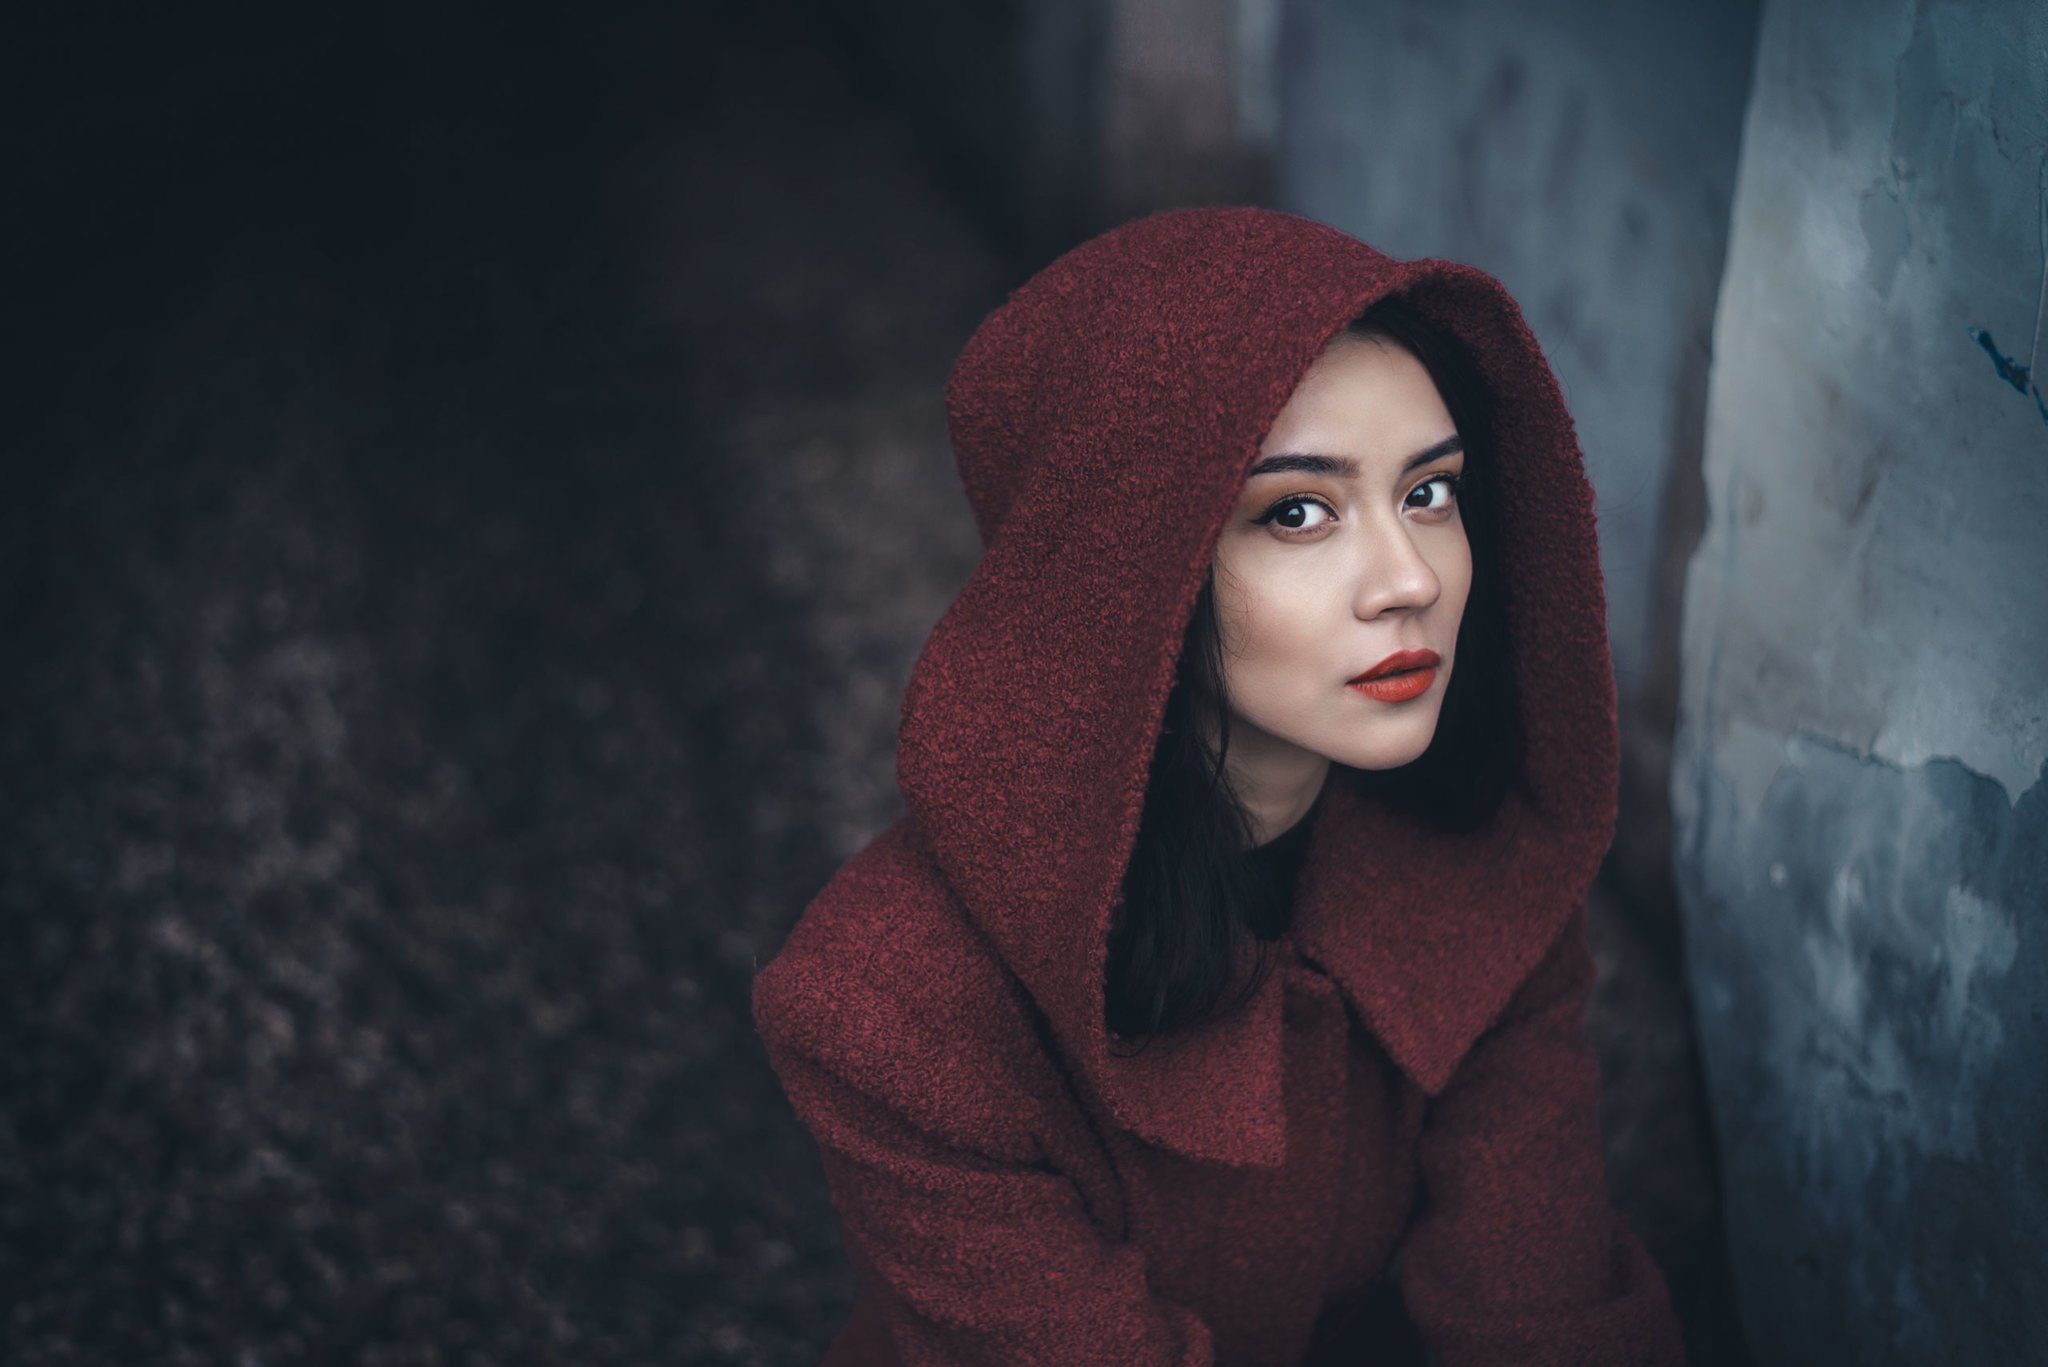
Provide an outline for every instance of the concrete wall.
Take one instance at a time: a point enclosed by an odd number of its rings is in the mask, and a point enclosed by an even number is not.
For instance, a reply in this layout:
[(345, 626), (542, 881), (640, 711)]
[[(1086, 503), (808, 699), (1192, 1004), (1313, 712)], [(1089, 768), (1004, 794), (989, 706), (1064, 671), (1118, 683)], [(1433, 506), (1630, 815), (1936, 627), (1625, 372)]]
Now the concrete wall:
[(1763, 20), (1714, 344), (1704, 473), (1709, 515), (1685, 594), (1682, 711), (1672, 788), (1690, 970), (1723, 1162), (1727, 1216), (1744, 1322), (1761, 1362), (2013, 1363), (2048, 1359), (2048, 814), (2048, 536), (2048, 416), (2026, 367), (2048, 267), (2048, 10), (2032, 0), (1947, 4), (1891, 0), (1771, 0)]

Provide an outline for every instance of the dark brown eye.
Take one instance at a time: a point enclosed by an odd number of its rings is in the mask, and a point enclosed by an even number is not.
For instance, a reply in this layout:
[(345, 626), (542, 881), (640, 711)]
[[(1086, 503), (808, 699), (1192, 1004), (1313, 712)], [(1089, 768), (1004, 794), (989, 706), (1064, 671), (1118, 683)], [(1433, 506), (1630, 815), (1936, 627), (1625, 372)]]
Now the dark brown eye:
[(1424, 510), (1434, 510), (1446, 508), (1456, 501), (1461, 479), (1459, 475), (1441, 474), (1430, 478), (1411, 490), (1404, 501), (1406, 506)]
[(1253, 521), (1259, 525), (1271, 524), (1284, 531), (1300, 533), (1312, 531), (1334, 519), (1334, 513), (1323, 501), (1305, 496), (1293, 496), (1277, 503)]

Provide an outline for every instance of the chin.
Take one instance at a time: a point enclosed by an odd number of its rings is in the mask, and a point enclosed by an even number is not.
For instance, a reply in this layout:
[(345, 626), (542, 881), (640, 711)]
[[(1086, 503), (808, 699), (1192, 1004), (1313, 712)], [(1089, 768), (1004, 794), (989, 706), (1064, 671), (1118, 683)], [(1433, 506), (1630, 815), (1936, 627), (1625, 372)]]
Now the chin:
[(1354, 735), (1324, 752), (1333, 762), (1361, 770), (1389, 770), (1412, 763), (1423, 755), (1434, 737), (1438, 711), (1432, 708), (1427, 716), (1413, 719), (1387, 719), (1385, 726), (1373, 728), (1373, 735), (1362, 737)]

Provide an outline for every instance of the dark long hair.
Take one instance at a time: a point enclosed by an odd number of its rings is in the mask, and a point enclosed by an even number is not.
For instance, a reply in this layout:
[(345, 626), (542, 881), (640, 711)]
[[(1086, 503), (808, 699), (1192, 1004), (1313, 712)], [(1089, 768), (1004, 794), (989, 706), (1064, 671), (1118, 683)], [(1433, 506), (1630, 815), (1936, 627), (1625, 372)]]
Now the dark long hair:
[[(1193, 607), (1151, 765), (1140, 827), (1109, 933), (1105, 1010), (1109, 1030), (1121, 1040), (1140, 1039), (1239, 1007), (1253, 996), (1272, 966), (1270, 945), (1252, 930), (1285, 921), (1285, 892), (1256, 876), (1248, 859), (1253, 825), (1224, 774), (1231, 732), (1211, 578), (1203, 583)], [(1523, 787), (1522, 745), (1500, 589), (1492, 395), (1460, 341), (1424, 317), (1405, 297), (1390, 294), (1353, 320), (1345, 331), (1362, 338), (1385, 338), (1410, 350), (1429, 373), (1466, 447), (1459, 509), (1472, 554), (1473, 577), (1459, 631), (1456, 662), (1431, 743), (1415, 762), (1384, 772), (1333, 766), (1328, 782), (1345, 782), (1410, 808), (1441, 828), (1466, 831), (1485, 824), (1512, 790)], [(1253, 972), (1232, 991), (1240, 946), (1255, 946)], [(1212, 752), (1198, 722), (1212, 720), (1218, 740)]]

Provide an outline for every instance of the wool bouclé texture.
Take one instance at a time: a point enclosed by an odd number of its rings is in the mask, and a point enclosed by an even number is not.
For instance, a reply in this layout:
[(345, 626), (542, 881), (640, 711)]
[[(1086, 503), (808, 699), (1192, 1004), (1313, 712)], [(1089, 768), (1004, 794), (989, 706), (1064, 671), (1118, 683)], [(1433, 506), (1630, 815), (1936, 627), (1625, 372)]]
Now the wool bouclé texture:
[[(1156, 212), (1081, 243), (1010, 293), (968, 340), (944, 392), (949, 435), (983, 543), (980, 565), (929, 636), (903, 698), (897, 774), (907, 810), (824, 886), (754, 984), (754, 1022), (794, 1109), (815, 1138), (860, 1292), (827, 1364), (1091, 1363), (1191, 1367), (1435, 1360), (1447, 1367), (1682, 1363), (1681, 1338), (1661, 1273), (1607, 1198), (1598, 1123), (1599, 1071), (1581, 1028), (1595, 973), (1585, 934), (1585, 892), (1613, 835), (1619, 746), (1592, 493), (1557, 381), (1512, 299), (1490, 274), (1444, 259), (1397, 260), (1328, 225), (1270, 209), (1216, 206)], [(1270, 425), (1325, 344), (1370, 304), (1397, 291), (1464, 345), (1492, 394), (1500, 564), (1529, 787), (1479, 830), (1452, 834), (1333, 782), (1315, 808), (1280, 964), (1242, 1010), (1117, 1051), (1104, 1023), (1106, 943), (1183, 634), (1222, 528)]]

